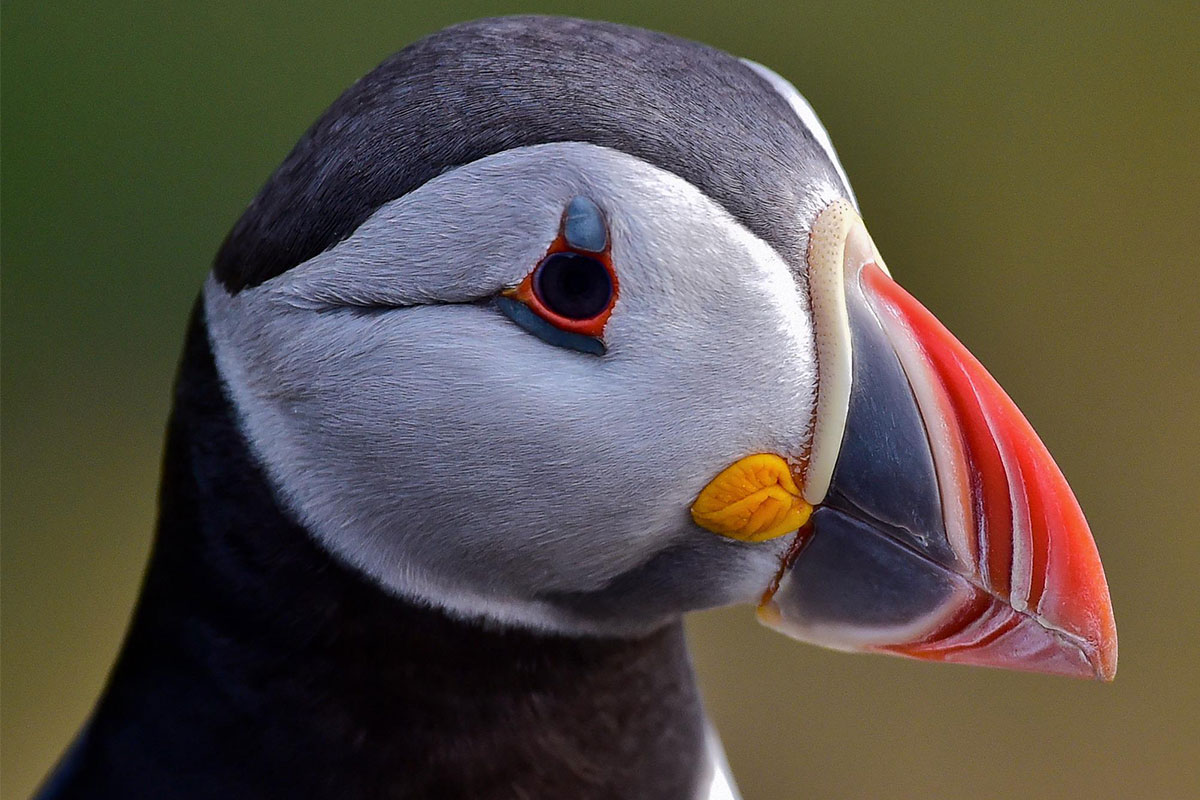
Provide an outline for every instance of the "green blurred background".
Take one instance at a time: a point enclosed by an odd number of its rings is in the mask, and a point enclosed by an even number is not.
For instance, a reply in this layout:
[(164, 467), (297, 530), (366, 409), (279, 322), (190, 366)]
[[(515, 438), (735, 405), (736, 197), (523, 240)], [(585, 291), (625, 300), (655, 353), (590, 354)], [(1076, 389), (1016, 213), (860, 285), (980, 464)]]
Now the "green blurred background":
[(1107, 568), (1121, 637), (1121, 673), (1112, 685), (837, 654), (798, 645), (757, 626), (748, 608), (701, 614), (691, 625), (699, 677), (745, 797), (1187, 797), (1200, 787), (1200, 600), (1198, 343), (1200, 220), (1200, 16), (1194, 3), (967, 8), (969, 4), (529, 3), (408, 2), (308, 3), (51, 3), (25, 0), (2, 4), (3, 201), (2, 796), (26, 797), (79, 725), (102, 685), (128, 619), (151, 536), (160, 445), (174, 367), (190, 305), (221, 237), (311, 120), (345, 87), (392, 51), (451, 22), (491, 14), (537, 10), (609, 18), (693, 37), (769, 65), (796, 83), (820, 113), (854, 182), (866, 219), (893, 272), (969, 345), (1025, 410), (1068, 475), (1089, 517)]

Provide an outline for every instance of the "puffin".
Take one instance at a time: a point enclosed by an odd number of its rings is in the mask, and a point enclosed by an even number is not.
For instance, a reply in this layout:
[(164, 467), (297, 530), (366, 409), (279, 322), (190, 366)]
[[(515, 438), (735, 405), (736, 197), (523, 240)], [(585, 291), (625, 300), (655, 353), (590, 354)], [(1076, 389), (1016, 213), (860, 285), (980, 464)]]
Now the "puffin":
[(99, 702), (38, 798), (737, 798), (737, 792), (693, 676), (681, 620), (690, 611), (737, 604), (755, 605), (760, 621), (796, 639), (831, 648), (1110, 680), (1118, 662), (1113, 610), (1095, 542), (1072, 491), (1030, 424), (976, 358), (895, 281), (873, 242), (827, 132), (798, 90), (771, 69), (694, 42), (614, 23), (521, 15), (447, 27), (393, 55), (338, 97), (277, 168), (223, 241), (190, 319), (166, 437), (156, 536), (131, 626)]

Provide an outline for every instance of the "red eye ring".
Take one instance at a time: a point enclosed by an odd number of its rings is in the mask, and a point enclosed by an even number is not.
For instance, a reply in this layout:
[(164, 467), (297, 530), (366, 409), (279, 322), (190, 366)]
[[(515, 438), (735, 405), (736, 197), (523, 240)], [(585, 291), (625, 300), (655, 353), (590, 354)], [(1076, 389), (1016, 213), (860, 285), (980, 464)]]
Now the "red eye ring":
[[(570, 247), (560, 235), (548, 250), (545, 256), (534, 269), (525, 277), (517, 288), (505, 293), (525, 304), (546, 321), (564, 331), (597, 338), (601, 338), (619, 294), (619, 284), (607, 250), (601, 253), (585, 253)], [(586, 318), (573, 318), (557, 313), (548, 306), (535, 287), (540, 270), (559, 254), (578, 256), (603, 265), (612, 288), (607, 301), (599, 312)]]

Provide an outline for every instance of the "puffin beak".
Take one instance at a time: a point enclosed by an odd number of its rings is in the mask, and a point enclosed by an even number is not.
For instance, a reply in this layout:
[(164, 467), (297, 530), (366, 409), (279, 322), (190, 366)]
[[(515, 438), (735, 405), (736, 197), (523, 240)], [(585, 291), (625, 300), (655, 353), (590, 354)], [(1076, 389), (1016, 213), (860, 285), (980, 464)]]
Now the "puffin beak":
[(1028, 422), (988, 372), (928, 311), (891, 279), (861, 220), (849, 204), (839, 200), (824, 210), (814, 226), (809, 251), (809, 279), (818, 348), (818, 399), (811, 452), (772, 488), (791, 502), (776, 501), (778, 523), (768, 534), (799, 521), (799, 529), (758, 610), (761, 621), (795, 638), (843, 650), (886, 652), (909, 657), (1112, 680), (1118, 663), (1115, 625), (1105, 576), (1085, 518), (1064, 477)]

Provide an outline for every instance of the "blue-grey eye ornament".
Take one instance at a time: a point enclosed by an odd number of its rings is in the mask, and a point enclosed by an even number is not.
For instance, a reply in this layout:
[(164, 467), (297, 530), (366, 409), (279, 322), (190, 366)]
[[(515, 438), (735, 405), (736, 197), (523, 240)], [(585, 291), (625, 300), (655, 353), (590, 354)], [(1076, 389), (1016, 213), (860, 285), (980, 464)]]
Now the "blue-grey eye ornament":
[(606, 221), (601, 210), (589, 197), (576, 196), (569, 203), (563, 215), (559, 234), (542, 259), (518, 287), (504, 292), (495, 300), (498, 309), (525, 330), (553, 345), (595, 355), (602, 355), (607, 351), (602, 338), (605, 326), (618, 296), (618, 283), (611, 261), (611, 251)]
[(562, 226), (562, 234), (568, 244), (575, 249), (592, 253), (603, 253), (607, 247), (608, 232), (604, 218), (599, 208), (591, 199), (584, 196), (576, 196), (569, 204), (566, 210)]

